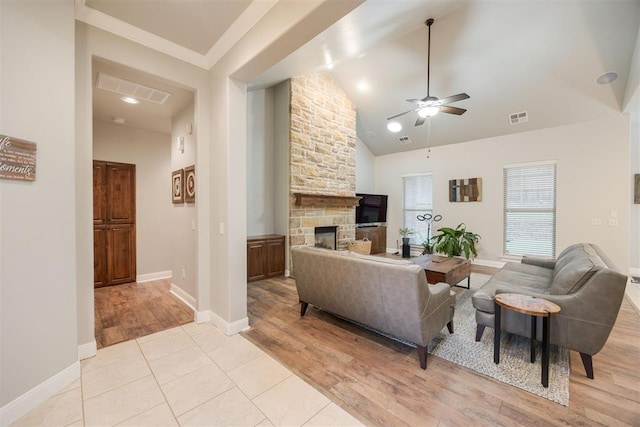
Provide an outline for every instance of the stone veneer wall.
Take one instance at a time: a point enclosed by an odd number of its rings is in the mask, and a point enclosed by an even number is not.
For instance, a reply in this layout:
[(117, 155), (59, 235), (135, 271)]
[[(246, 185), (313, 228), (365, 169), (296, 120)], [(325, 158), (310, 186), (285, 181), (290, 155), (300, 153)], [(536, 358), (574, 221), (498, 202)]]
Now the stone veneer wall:
[(296, 206), (293, 194), (297, 192), (315, 194), (346, 196), (355, 196), (356, 109), (354, 105), (331, 76), (327, 74), (316, 74), (291, 78), (290, 105), (290, 246), (314, 244), (314, 227), (338, 225), (338, 249), (345, 249), (347, 242), (355, 240), (355, 208), (315, 207), (304, 207)]

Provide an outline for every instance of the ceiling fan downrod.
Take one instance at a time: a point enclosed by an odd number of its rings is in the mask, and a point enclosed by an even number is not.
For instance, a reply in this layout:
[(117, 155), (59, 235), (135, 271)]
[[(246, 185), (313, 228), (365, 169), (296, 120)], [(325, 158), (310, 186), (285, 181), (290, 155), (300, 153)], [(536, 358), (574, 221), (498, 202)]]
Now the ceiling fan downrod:
[(428, 46), (427, 67), (427, 98), (430, 97), (430, 83), (429, 85), (430, 77), (430, 34), (431, 26), (434, 22), (434, 18), (430, 18), (426, 20), (425, 24), (427, 25), (428, 29)]

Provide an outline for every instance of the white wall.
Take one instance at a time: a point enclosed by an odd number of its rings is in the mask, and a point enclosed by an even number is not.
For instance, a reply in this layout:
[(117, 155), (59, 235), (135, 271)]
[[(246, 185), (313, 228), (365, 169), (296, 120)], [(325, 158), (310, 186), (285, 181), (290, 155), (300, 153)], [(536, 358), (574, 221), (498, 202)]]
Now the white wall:
[(640, 276), (640, 204), (634, 204), (634, 174), (640, 174), (640, 111), (635, 111), (631, 116), (630, 139), (630, 194), (629, 198), (630, 202), (630, 227), (629, 231), (630, 241), (630, 248), (629, 261), (630, 273), (636, 276)]
[(247, 232), (249, 236), (275, 233), (275, 205), (274, 201), (275, 187), (274, 108), (273, 89), (268, 88), (247, 93)]
[(35, 182), (0, 180), (0, 401), (2, 424), (9, 424), (33, 403), (39, 403), (63, 383), (79, 377), (77, 337), (76, 267), (74, 112), (74, 4), (71, 0), (52, 2), (0, 2), (0, 41), (1, 45), (0, 80), (0, 133), (37, 143), (37, 178)]
[[(171, 269), (173, 273), (172, 283), (191, 297), (188, 302), (194, 301), (196, 294), (196, 231), (194, 225), (196, 221), (196, 205), (201, 202), (198, 190), (199, 184), (196, 180), (196, 198), (195, 203), (170, 204), (171, 216), (170, 230), (171, 236)], [(196, 129), (193, 128), (194, 120), (194, 106), (191, 104), (172, 118), (172, 131), (170, 147), (171, 166), (170, 171), (181, 169), (196, 164), (197, 152)], [(178, 150), (180, 136), (184, 137), (184, 153)], [(192, 125), (192, 134), (188, 133), (188, 126)], [(170, 197), (166, 199), (170, 202)]]
[[(557, 252), (575, 242), (592, 242), (600, 245), (624, 273), (628, 269), (629, 221), (629, 117), (620, 117), (553, 128), (432, 148), (429, 159), (425, 149), (376, 157), (376, 192), (389, 194), (388, 229), (388, 241), (393, 242), (398, 238), (397, 229), (402, 226), (402, 175), (423, 172), (434, 172), (434, 213), (444, 215), (440, 226), (455, 226), (461, 222), (466, 223), (469, 230), (481, 234), (478, 259), (497, 261), (502, 256), (503, 216), (503, 165), (525, 162), (557, 160)], [(448, 180), (471, 177), (481, 177), (483, 181), (482, 202), (452, 203), (448, 202)], [(619, 226), (608, 226), (608, 220), (612, 211), (617, 211)], [(590, 225), (595, 217), (603, 221), (601, 226)]]
[(136, 164), (136, 248), (137, 276), (155, 275), (171, 270), (172, 230), (173, 229), (170, 179), (171, 163), (171, 135), (113, 124), (93, 121), (93, 158), (97, 160)]
[(358, 138), (356, 138), (356, 193), (375, 193), (375, 157), (366, 145)]

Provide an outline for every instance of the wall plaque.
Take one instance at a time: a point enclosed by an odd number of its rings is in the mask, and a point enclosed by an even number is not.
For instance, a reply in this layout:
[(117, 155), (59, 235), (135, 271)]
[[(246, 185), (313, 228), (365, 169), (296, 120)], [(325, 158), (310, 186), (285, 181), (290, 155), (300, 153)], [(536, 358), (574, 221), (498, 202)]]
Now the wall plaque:
[(27, 181), (35, 181), (36, 177), (36, 158), (37, 144), (35, 143), (0, 134), (0, 178)]
[(478, 177), (479, 178), (458, 179), (449, 181), (449, 202), (468, 202), (481, 201), (482, 197), (482, 178)]

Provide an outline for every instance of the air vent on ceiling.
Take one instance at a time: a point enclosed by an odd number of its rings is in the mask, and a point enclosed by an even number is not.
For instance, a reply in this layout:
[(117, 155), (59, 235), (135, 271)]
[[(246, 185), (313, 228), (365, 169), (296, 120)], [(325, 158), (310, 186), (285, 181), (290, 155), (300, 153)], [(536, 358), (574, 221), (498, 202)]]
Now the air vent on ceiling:
[(515, 113), (509, 115), (509, 120), (512, 125), (521, 123), (528, 122), (528, 115), (526, 111), (523, 112)]
[(398, 139), (401, 145), (406, 145), (411, 144), (414, 142), (408, 137), (410, 136), (402, 136), (398, 138)]
[(171, 95), (170, 93), (128, 81), (102, 73), (98, 73), (98, 77), (96, 83), (96, 87), (105, 90), (117, 93), (126, 96), (134, 97), (140, 100), (143, 100), (158, 104), (163, 104)]

